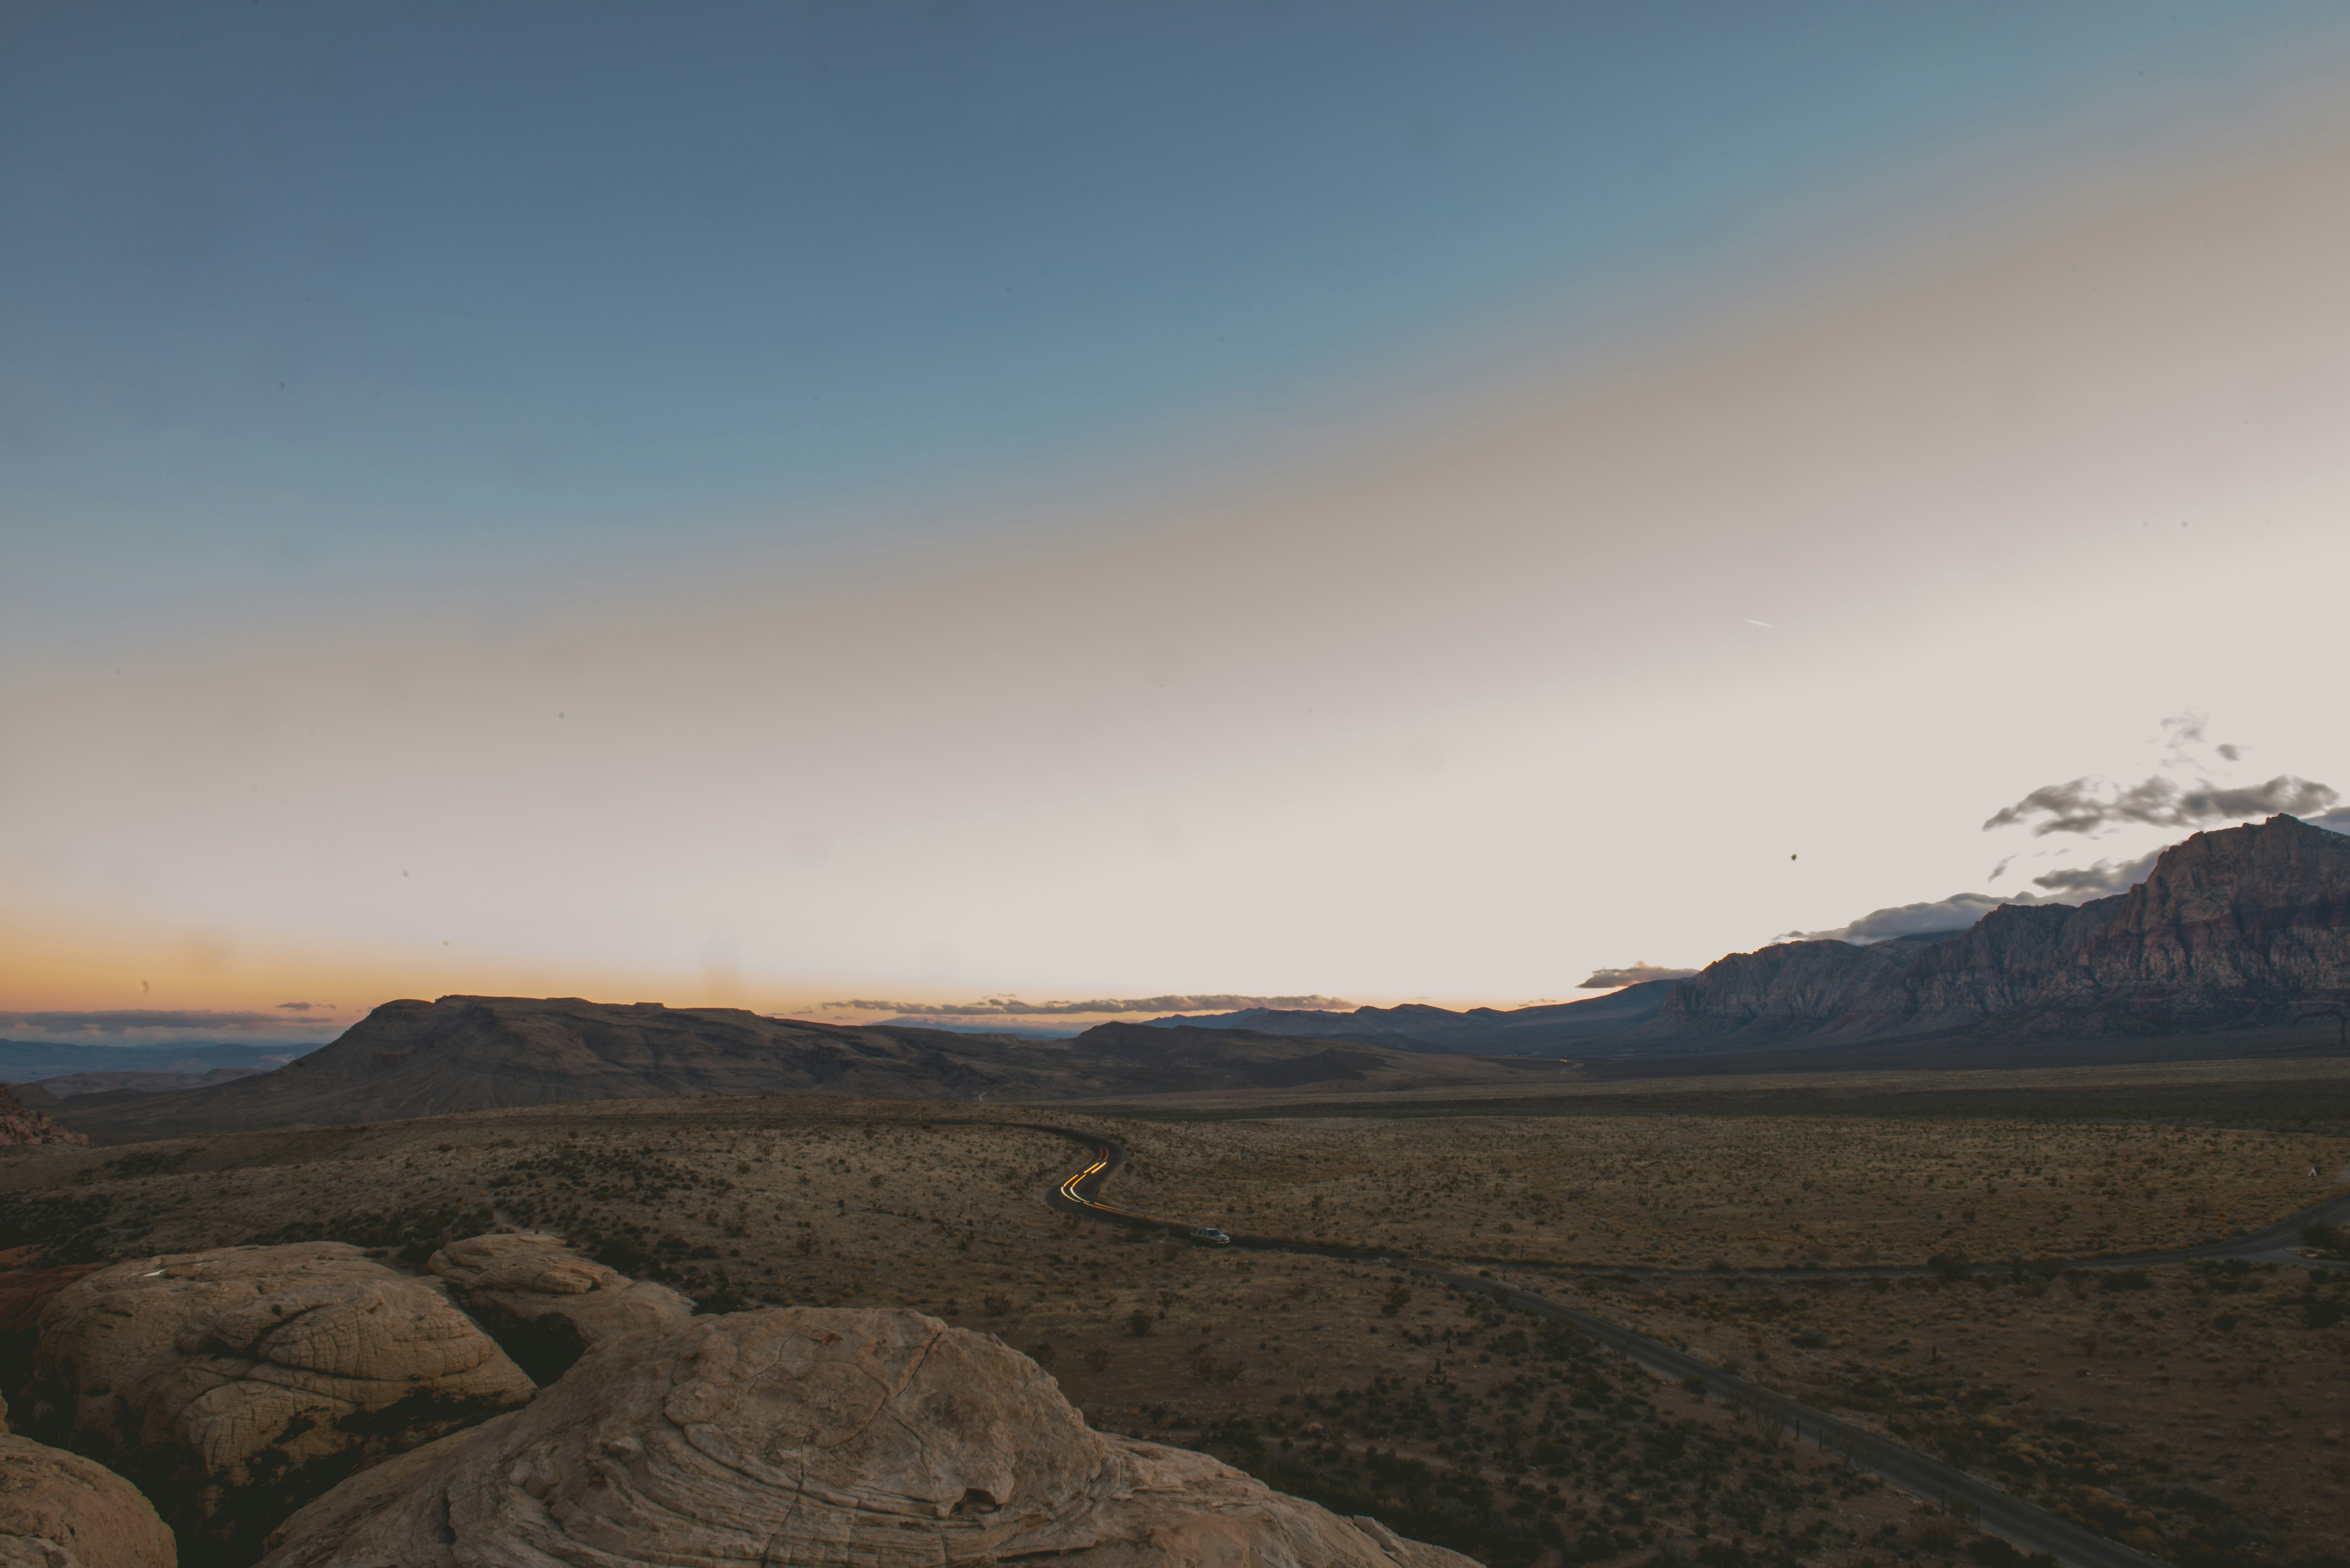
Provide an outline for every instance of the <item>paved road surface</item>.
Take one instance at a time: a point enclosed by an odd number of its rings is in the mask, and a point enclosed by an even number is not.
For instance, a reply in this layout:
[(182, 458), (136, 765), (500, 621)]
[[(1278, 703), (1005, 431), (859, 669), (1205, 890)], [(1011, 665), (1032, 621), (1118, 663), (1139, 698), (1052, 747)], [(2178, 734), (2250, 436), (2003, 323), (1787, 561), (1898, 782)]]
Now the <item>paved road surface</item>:
[[(1233, 1233), (1234, 1249), (1284, 1251), (1383, 1263), (1470, 1290), (1483, 1291), (1543, 1318), (1561, 1318), (1651, 1372), (1676, 1381), (1701, 1377), (1710, 1397), (1743, 1404), (1764, 1421), (1874, 1472), (1920, 1499), (1960, 1501), (1980, 1511), (1980, 1526), (2028, 1552), (2050, 1552), (2070, 1568), (2158, 1568), (2156, 1560), (2049, 1513), (1973, 1476), (1753, 1385), (1658, 1341), (1521, 1288), (1358, 1249)], [(2228, 1257), (2309, 1263), (2290, 1251), (2304, 1223), (2350, 1223), (2350, 1194), (2257, 1232), (2202, 1248), (2074, 1261), (2068, 1267), (2131, 1268)], [(1045, 1200), (1057, 1210), (1121, 1224), (1142, 1224), (1180, 1233), (1190, 1226), (1126, 1210), (1101, 1199), (1102, 1188), (1124, 1162), (1127, 1151), (1114, 1139), (1039, 1124), (1022, 1125), (1079, 1143), (1091, 1154), (1090, 1163), (1053, 1188)], [(1924, 1274), (1920, 1268), (1867, 1267), (1800, 1272), (1802, 1276)], [(1695, 1273), (1700, 1271), (1643, 1269), (1644, 1273)], [(1471, 1260), (1523, 1267), (1507, 1260)]]

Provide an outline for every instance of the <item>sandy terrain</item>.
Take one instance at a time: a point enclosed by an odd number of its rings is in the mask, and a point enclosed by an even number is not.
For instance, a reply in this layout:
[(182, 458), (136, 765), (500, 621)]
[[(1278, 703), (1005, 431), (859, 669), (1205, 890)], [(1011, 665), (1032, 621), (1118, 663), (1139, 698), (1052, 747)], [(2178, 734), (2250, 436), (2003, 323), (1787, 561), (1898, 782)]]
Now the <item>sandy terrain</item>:
[[(1095, 1423), (1210, 1449), (1287, 1489), (1507, 1564), (1692, 1553), (1709, 1568), (1769, 1560), (1863, 1568), (1951, 1552), (1971, 1532), (1809, 1450), (1795, 1451), (1579, 1339), (1391, 1268), (1188, 1248), (1052, 1213), (1039, 1195), (1079, 1163), (1069, 1142), (931, 1106), (820, 1099), (704, 1098), (536, 1108), (364, 1127), (243, 1133), (118, 1148), (25, 1148), (0, 1155), (0, 1228), (66, 1260), (332, 1235), (418, 1261), (440, 1240), (506, 1224), (559, 1230), (619, 1266), (668, 1280), (717, 1309), (767, 1301), (912, 1305), (1002, 1337), (1045, 1364)], [(2069, 1242), (2170, 1244), (2272, 1219), (2331, 1192), (2344, 1141), (2294, 1132), (1811, 1118), (1505, 1117), (1165, 1123), (1006, 1107), (996, 1122), (1034, 1116), (1118, 1136), (1135, 1154), (1108, 1197), (1178, 1218), (1461, 1255), (1762, 1262), (2059, 1250)], [(2341, 1407), (2342, 1329), (2314, 1328), (2284, 1270), (2254, 1293), (2177, 1269), (2134, 1293), (2072, 1286), (1799, 1285), (1706, 1275), (1662, 1286), (1481, 1265), (1710, 1352), (1817, 1402), (1866, 1412), (1921, 1444), (1981, 1465), (2035, 1455), (2013, 1482), (2116, 1533), (2152, 1528), (2224, 1565), (2292, 1562), (2345, 1521), (2324, 1410)], [(2155, 1483), (2192, 1486), (2220, 1500), (2143, 1501)]]

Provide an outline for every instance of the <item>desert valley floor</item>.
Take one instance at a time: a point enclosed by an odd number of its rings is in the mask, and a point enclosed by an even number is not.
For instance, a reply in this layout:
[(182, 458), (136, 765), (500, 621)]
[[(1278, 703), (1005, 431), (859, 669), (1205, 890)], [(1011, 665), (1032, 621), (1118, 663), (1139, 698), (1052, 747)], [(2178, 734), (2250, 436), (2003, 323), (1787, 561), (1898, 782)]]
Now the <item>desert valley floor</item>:
[[(671, 1282), (713, 1312), (766, 1303), (906, 1305), (998, 1336), (1046, 1367), (1095, 1425), (1210, 1450), (1283, 1488), (1500, 1563), (1691, 1555), (1711, 1565), (1775, 1560), (1852, 1568), (1965, 1552), (1997, 1563), (2000, 1548), (1914, 1499), (1544, 1324), (1402, 1267), (1437, 1262), (1530, 1288), (1631, 1326), (1971, 1470), (2169, 1563), (2220, 1564), (2324, 1563), (2350, 1535), (2350, 1290), (2321, 1267), (2272, 1262), (2064, 1271), (2056, 1261), (2213, 1241), (2342, 1196), (2350, 1169), (2350, 1127), (2276, 1106), (2339, 1102), (2345, 1064), (2307, 1064), (2324, 1096), (2277, 1080), (2241, 1115), (2051, 1116), (2030, 1075), (1984, 1075), (1972, 1113), (1834, 1114), (1766, 1089), (1726, 1112), (1723, 1085), (1553, 1103), (1205, 1103), (1138, 1116), (1132, 1106), (993, 1107), (814, 1097), (636, 1099), (331, 1128), (244, 1131), (109, 1147), (12, 1148), (0, 1164), (0, 1231), (56, 1263), (322, 1237), (360, 1243), (414, 1266), (442, 1241), (504, 1226), (556, 1231), (619, 1269)], [(1131, 1154), (1109, 1196), (1153, 1217), (1386, 1251), (1392, 1263), (1201, 1248), (1051, 1211), (1042, 1197), (1084, 1161), (1076, 1146), (1026, 1121), (1117, 1138)], [(2119, 1096), (2175, 1091), (2195, 1075), (2177, 1064), (2103, 1073)], [(2014, 1262), (1996, 1274), (1960, 1278), (1958, 1260)]]

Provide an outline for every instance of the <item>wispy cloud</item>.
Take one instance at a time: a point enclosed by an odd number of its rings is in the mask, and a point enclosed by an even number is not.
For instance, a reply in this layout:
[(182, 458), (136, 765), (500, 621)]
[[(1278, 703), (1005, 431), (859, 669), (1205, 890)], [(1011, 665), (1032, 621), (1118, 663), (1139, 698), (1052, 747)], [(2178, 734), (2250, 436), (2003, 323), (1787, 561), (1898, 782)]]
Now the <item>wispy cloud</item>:
[[(2192, 711), (2164, 720), (2158, 771), (2137, 784), (2115, 785), (2092, 774), (2037, 788), (1982, 823), (1985, 830), (2031, 824), (2033, 836), (2090, 835), (2130, 825), (2179, 830), (2282, 814), (2334, 830), (2350, 832), (2350, 809), (2327, 811), (2340, 797), (2330, 785), (2285, 774), (2249, 784), (2221, 784), (2210, 780), (2218, 763), (2241, 762), (2245, 747), (2208, 741), (2206, 717)], [(2163, 849), (2158, 847), (2129, 860), (2099, 859), (2085, 867), (2060, 867), (2030, 878), (2040, 891), (2004, 897), (1970, 891), (1937, 900), (1878, 909), (1841, 928), (1784, 933), (1784, 938), (1873, 942), (1907, 935), (1925, 935), (1967, 929), (2000, 904), (2078, 903), (2125, 892), (2148, 877)], [(1997, 881), (2017, 857), (2002, 857), (1986, 879)], [(2193, 775), (2193, 784), (2182, 783), (2173, 773)]]
[(0, 1012), (0, 1027), (22, 1028), (54, 1033), (92, 1033), (111, 1035), (156, 1031), (233, 1031), (315, 1028), (320, 1021), (303, 1017), (285, 1017), (276, 1011), (258, 1012), (138, 1009), (120, 1010)]
[(1991, 909), (2004, 903), (2033, 903), (2047, 901), (2029, 893), (2011, 898), (1979, 893), (1960, 893), (1942, 899), (1878, 909), (1842, 927), (1809, 931), (1783, 932), (1779, 940), (1838, 940), (1865, 945), (1905, 936), (1935, 934), (1969, 929)]
[(2162, 851), (2158, 848), (2132, 861), (2117, 863), (2101, 859), (2087, 867), (2061, 869), (2033, 877), (2033, 885), (2048, 889), (2060, 902), (2099, 898), (2121, 892), (2147, 879)]
[[(2133, 824), (2180, 830), (2280, 814), (2306, 817), (2334, 806), (2341, 796), (2331, 785), (2281, 774), (2258, 784), (2222, 785), (2210, 779), (2215, 762), (2240, 763), (2245, 747), (2208, 742), (2206, 717), (2192, 711), (2162, 721), (2164, 748), (2158, 772), (2137, 784), (2113, 784), (2092, 774), (2042, 786), (1992, 815), (1982, 825), (1984, 831), (2031, 823), (2034, 837), (2058, 834), (2089, 835), (2112, 826)], [(2194, 775), (2194, 784), (2184, 784), (2173, 774)]]
[(1655, 981), (1686, 979), (1697, 973), (1697, 970), (1650, 965), (1643, 961), (1627, 967), (1596, 970), (1576, 989), (1608, 989)]
[(1356, 1004), (1337, 998), (1322, 996), (1254, 996), (1224, 994), (1188, 996), (1173, 995), (1135, 999), (1104, 999), (1030, 1003), (1013, 998), (987, 998), (972, 1003), (947, 1005), (879, 1000), (852, 1000), (823, 1003), (826, 1010), (884, 1011), (910, 1017), (955, 1018), (974, 1017), (1021, 1017), (1236, 1011), (1258, 1007), (1296, 1010), (1352, 1009)]
[(2031, 822), (2035, 837), (2062, 833), (2087, 835), (2114, 825), (2137, 824), (2184, 829), (2278, 814), (2303, 816), (2330, 807), (2341, 797), (2332, 786), (2283, 774), (2251, 786), (2220, 787), (2207, 783), (2188, 789), (2158, 774), (2133, 785), (2112, 785), (2090, 776), (2038, 788), (1983, 822), (1985, 831)]

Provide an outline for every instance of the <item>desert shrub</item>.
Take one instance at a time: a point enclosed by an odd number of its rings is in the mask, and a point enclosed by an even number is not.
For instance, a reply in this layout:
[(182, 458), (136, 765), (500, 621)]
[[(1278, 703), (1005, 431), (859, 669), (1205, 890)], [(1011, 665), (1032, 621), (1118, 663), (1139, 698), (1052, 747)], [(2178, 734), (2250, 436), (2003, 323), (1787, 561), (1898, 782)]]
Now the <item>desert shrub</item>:
[(1154, 1314), (1146, 1310), (1139, 1308), (1128, 1314), (1123, 1321), (1128, 1334), (1137, 1337), (1147, 1335), (1150, 1331), (1155, 1320)]
[(2116, 1293), (2149, 1290), (2154, 1282), (2144, 1270), (2108, 1271), (2101, 1276), (2098, 1287), (2100, 1293)]
[(1952, 1251), (1934, 1254), (1928, 1261), (1928, 1266), (1936, 1278), (1945, 1282), (1950, 1282), (1965, 1278), (1970, 1271), (1970, 1262), (1963, 1251)]
[(1380, 1310), (1383, 1315), (1397, 1316), (1411, 1300), (1413, 1293), (1408, 1286), (1398, 1283), (1389, 1288), (1381, 1298)]
[(1106, 1346), (1096, 1345), (1087, 1347), (1083, 1354), (1083, 1358), (1089, 1369), (1097, 1374), (1104, 1373), (1115, 1361), (1115, 1355)]
[(1011, 1310), (1012, 1303), (1008, 1298), (999, 1295), (990, 1295), (982, 1298), (981, 1305), (984, 1314), (991, 1317), (1001, 1317)]

